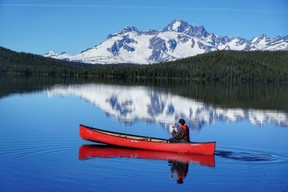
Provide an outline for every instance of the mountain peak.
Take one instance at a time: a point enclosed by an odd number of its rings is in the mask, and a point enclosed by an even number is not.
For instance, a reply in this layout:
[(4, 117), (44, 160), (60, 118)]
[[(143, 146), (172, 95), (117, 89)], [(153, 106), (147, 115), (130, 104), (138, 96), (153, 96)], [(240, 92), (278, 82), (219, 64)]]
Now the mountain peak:
[(107, 37), (107, 39), (111, 38), (115, 36), (122, 35), (126, 33), (132, 32), (141, 33), (141, 31), (139, 31), (136, 27), (132, 26), (127, 26), (125, 27), (121, 30), (115, 33), (111, 34)]
[(49, 57), (58, 56), (58, 54), (52, 50), (51, 50), (42, 56), (47, 57)]
[(175, 19), (162, 30), (164, 32), (169, 31), (173, 31), (182, 33), (186, 34), (190, 36), (196, 37), (202, 39), (208, 36), (209, 34), (203, 26), (193, 26), (191, 25), (187, 22), (182, 20), (176, 19)]
[(182, 20), (176, 19), (174, 20), (163, 29), (163, 31), (169, 31), (184, 32), (187, 27), (191, 27), (188, 23)]
[(120, 33), (125, 33), (135, 31), (136, 32), (140, 32), (136, 27), (132, 26), (126, 26), (125, 28), (120, 31)]

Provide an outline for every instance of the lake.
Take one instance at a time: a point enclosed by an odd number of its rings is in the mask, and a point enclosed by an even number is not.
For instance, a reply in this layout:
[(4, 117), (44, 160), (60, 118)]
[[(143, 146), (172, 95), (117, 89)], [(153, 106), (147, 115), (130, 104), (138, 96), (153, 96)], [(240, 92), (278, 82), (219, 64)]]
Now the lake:
[[(280, 85), (260, 83), (253, 84), (218, 82), (195, 82), (175, 80), (159, 80), (155, 81), (135, 80), (92, 80), (59, 78), (55, 79), (35, 77), (0, 77), (0, 116), (1, 120), (0, 141), (0, 191), (30, 191), (132, 191), (227, 191), (288, 191), (288, 85)], [(179, 118), (184, 118), (190, 129), (190, 137), (193, 142), (217, 141), (215, 156), (206, 156), (179, 154), (179, 156), (159, 152), (135, 150), (111, 147), (82, 140), (79, 135), (79, 123), (111, 131), (163, 138), (170, 138), (169, 124), (176, 124)]]

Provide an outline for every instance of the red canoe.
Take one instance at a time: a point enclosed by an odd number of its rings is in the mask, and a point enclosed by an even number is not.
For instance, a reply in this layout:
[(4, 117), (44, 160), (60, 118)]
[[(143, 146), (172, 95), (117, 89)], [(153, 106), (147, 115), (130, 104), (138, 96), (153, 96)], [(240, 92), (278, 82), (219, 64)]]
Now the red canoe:
[(189, 154), (187, 153), (177, 153), (157, 151), (146, 150), (132, 149), (107, 146), (108, 145), (84, 145), (79, 148), (79, 158), (80, 160), (84, 160), (92, 158), (129, 158), (144, 159), (159, 160), (176, 161), (188, 163), (192, 163), (205, 166), (214, 167), (215, 167), (215, 164), (214, 155)]
[(114, 132), (106, 131), (98, 129), (83, 125), (80, 125), (80, 135), (82, 139), (95, 142), (124, 147), (140, 149), (158, 151), (172, 152), (185, 153), (191, 153), (198, 154), (213, 155), (215, 151), (216, 142), (202, 142), (180, 143), (169, 143), (168, 140), (158, 138), (148, 137), (126, 134)]

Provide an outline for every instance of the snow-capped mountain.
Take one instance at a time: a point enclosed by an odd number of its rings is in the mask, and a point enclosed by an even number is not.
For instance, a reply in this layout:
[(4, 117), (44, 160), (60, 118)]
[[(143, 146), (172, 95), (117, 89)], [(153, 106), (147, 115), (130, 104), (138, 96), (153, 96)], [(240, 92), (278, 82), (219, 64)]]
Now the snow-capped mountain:
[(56, 58), (58, 59), (70, 61), (70, 59), (71, 55), (70, 55), (65, 52), (64, 52), (60, 54), (58, 54), (53, 51), (50, 51), (43, 56), (47, 57)]
[(130, 63), (143, 64), (149, 64), (170, 61), (218, 50), (241, 50), (245, 51), (264, 50), (268, 50), (272, 51), (279, 50), (288, 50), (288, 36), (283, 37), (279, 36), (272, 39), (264, 34), (251, 40), (247, 40), (243, 38), (239, 37), (218, 36), (217, 34), (207, 32), (203, 26), (193, 26), (182, 20), (174, 20), (162, 30), (151, 30), (142, 32), (135, 27), (127, 27), (115, 33), (109, 35), (106, 40), (92, 48), (87, 49), (76, 55), (70, 55), (66, 53), (57, 54), (51, 51), (42, 56), (65, 60), (96, 64)]
[(162, 91), (156, 90), (150, 87), (132, 86), (127, 86), (92, 84), (80, 85), (82, 86), (76, 85), (64, 86), (58, 85), (50, 89), (46, 90), (47, 95), (51, 97), (58, 95), (64, 96), (71, 95), (78, 97), (98, 107), (110, 117), (127, 124), (133, 124), (133, 122), (141, 120), (141, 121), (159, 123), (167, 129), (171, 123), (177, 122), (179, 118), (184, 118), (191, 129), (201, 129), (202, 125), (212, 124), (218, 122), (228, 122), (245, 121), (262, 126), (266, 124), (274, 124), (278, 126), (288, 127), (288, 113), (266, 110), (244, 109), (238, 109), (215, 107), (203, 102)]

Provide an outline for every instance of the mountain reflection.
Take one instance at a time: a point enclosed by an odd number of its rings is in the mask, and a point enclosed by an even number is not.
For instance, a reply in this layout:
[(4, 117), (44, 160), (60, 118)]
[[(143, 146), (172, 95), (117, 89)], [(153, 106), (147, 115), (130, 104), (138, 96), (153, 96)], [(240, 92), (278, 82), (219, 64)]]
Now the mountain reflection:
[(61, 96), (72, 95), (79, 97), (89, 102), (103, 110), (107, 115), (127, 124), (131, 124), (138, 120), (149, 122), (154, 122), (162, 124), (166, 129), (170, 123), (176, 122), (180, 118), (186, 119), (188, 126), (192, 129), (201, 129), (202, 125), (218, 122), (233, 122), (246, 120), (253, 124), (261, 126), (268, 124), (273, 124), (279, 126), (288, 127), (288, 114), (271, 110), (262, 110), (234, 108), (226, 108), (216, 107), (206, 103), (189, 98), (181, 96), (171, 92), (158, 90), (151, 87), (137, 86), (125, 86), (101, 84), (87, 84), (83, 85), (69, 85), (65, 86), (57, 85), (47, 90), (48, 96), (61, 95)]

